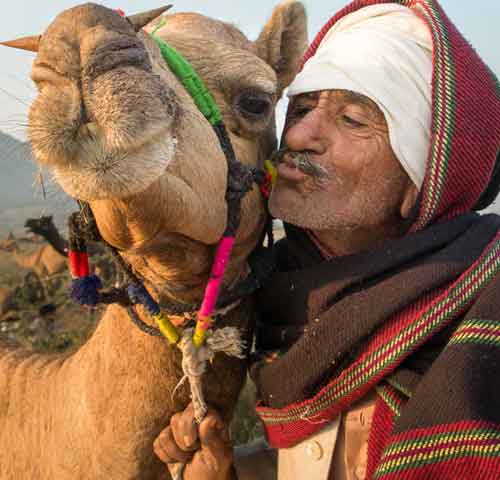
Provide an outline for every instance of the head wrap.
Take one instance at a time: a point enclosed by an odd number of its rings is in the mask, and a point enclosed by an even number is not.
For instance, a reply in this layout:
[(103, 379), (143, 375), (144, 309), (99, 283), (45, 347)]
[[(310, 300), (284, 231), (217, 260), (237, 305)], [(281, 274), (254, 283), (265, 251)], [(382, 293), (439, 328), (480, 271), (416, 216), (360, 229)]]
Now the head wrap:
[(420, 193), (419, 208), (412, 230), (416, 231), (436, 222), (452, 218), (474, 209), (481, 210), (492, 204), (500, 189), (500, 85), (496, 77), (449, 19), (437, 0), (355, 0), (329, 19), (318, 33), (305, 54), (302, 67), (315, 56), (323, 40), (332, 28), (347, 16), (366, 7), (378, 5), (398, 5), (407, 7), (426, 24), (431, 34), (433, 48), (432, 97), (430, 144), (426, 165), (426, 172)]
[(315, 91), (336, 89), (347, 90), (362, 94), (373, 100), (384, 114), (388, 126), (391, 146), (396, 156), (414, 184), (421, 188), (425, 175), (426, 164), (430, 143), (432, 96), (432, 40), (428, 26), (407, 7), (395, 4), (381, 4), (366, 7), (348, 15), (337, 22), (323, 38), (314, 56), (310, 58), (289, 88), (288, 96)]

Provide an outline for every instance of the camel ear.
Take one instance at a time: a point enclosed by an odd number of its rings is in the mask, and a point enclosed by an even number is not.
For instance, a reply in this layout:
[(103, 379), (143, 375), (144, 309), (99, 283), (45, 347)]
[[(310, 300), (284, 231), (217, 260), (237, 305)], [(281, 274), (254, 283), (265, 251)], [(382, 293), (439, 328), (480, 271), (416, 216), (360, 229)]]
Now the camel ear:
[(301, 2), (294, 0), (288, 0), (276, 7), (256, 42), (259, 57), (268, 63), (277, 73), (279, 84), (279, 96), (281, 97), (282, 91), (290, 84), (297, 72), (308, 45), (307, 24), (307, 18), (304, 6)]

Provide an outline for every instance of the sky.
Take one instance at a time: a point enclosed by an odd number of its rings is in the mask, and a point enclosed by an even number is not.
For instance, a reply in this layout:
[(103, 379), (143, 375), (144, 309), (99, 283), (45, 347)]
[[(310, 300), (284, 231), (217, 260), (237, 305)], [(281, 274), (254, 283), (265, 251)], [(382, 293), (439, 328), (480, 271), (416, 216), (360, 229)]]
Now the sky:
[[(36, 93), (29, 77), (29, 73), (34, 54), (18, 51), (0, 46), (0, 130), (24, 139), (27, 107)], [(500, 74), (500, 0), (441, 0), (441, 4), (450, 17), (496, 74)], [(171, 12), (193, 11), (215, 17), (235, 24), (252, 39), (256, 38), (278, 1), (265, 0), (240, 1), (236, 0), (177, 0)], [(42, 33), (59, 12), (83, 2), (75, 0), (11, 0), (2, 5), (2, 14), (0, 18), (0, 39), (6, 40), (23, 36)], [(348, 0), (304, 0), (309, 20), (309, 33), (310, 39), (331, 16), (348, 3)], [(99, 3), (112, 8), (120, 8), (130, 14), (159, 7), (165, 4), (157, 0), (104, 0)], [(283, 101), (278, 113), (278, 118), (282, 123), (283, 113)]]

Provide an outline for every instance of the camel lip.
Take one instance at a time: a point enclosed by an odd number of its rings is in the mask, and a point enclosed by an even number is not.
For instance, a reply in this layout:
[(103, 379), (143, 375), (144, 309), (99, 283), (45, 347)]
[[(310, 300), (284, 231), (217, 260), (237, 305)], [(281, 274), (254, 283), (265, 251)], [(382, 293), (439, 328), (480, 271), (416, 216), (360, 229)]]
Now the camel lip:
[(77, 160), (72, 164), (57, 166), (53, 169), (55, 179), (70, 196), (86, 201), (102, 200), (113, 198), (125, 198), (143, 192), (166, 173), (168, 168), (175, 159), (177, 150), (177, 137), (171, 134), (170, 128), (164, 126), (142, 138), (140, 143), (132, 144), (125, 142), (106, 143), (104, 150), (97, 148), (87, 148), (90, 153)]
[(126, 134), (126, 130), (122, 130), (117, 120), (116, 125), (108, 126), (104, 126), (96, 122), (90, 122), (82, 123), (79, 128), (78, 133), (82, 138), (97, 142), (102, 142), (105, 152), (118, 154), (121, 153), (129, 155), (138, 152), (155, 144), (164, 144), (169, 141), (174, 147), (177, 145), (176, 135), (172, 132), (172, 125), (167, 125), (162, 121), (152, 122), (144, 128), (145, 132), (143, 136), (130, 137)]

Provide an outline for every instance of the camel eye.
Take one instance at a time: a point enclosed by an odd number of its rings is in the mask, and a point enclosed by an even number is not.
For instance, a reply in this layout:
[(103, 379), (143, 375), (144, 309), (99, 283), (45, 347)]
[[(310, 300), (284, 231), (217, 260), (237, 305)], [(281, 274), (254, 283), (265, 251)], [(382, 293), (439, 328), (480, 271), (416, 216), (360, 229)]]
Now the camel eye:
[(268, 94), (261, 92), (244, 92), (238, 97), (236, 105), (241, 114), (250, 119), (258, 119), (266, 116), (270, 113), (272, 106), (272, 100)]

